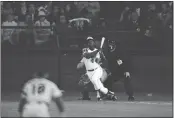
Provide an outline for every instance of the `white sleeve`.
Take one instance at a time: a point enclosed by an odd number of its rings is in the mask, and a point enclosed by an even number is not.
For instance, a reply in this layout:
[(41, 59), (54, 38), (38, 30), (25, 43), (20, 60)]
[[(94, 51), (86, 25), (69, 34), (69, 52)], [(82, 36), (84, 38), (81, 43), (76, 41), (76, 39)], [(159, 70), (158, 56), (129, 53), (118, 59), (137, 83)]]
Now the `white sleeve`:
[(60, 90), (57, 86), (57, 85), (53, 83), (52, 88), (52, 97), (54, 98), (61, 97), (62, 96), (62, 92)]
[(28, 84), (26, 83), (22, 89), (21, 96), (21, 98), (26, 98), (27, 97), (28, 89)]
[(97, 56), (95, 57), (100, 59), (100, 55), (99, 51), (96, 55)]
[(84, 63), (84, 57), (83, 57), (80, 62), (80, 63)]

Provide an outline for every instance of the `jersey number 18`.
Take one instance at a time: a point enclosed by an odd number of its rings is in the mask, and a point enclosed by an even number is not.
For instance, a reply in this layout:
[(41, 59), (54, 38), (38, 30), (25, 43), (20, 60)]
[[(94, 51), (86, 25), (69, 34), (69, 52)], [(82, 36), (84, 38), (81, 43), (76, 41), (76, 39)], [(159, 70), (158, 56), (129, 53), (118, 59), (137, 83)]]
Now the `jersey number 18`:
[(40, 94), (44, 93), (45, 89), (45, 85), (43, 84), (36, 85), (34, 84), (32, 90), (33, 95), (34, 94), (38, 93), (36, 94)]

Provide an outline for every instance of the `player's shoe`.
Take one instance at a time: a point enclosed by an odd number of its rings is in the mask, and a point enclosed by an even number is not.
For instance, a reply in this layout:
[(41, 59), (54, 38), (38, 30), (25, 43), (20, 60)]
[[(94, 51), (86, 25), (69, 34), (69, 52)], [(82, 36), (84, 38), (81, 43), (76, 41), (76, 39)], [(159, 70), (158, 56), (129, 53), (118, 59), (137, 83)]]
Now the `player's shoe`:
[(112, 98), (113, 101), (116, 101), (117, 99), (118, 98), (114, 95)]
[(98, 96), (97, 101), (102, 101), (103, 100), (100, 96), (99, 98)]
[(117, 99), (116, 94), (115, 96), (114, 92), (108, 91), (107, 95), (107, 99), (110, 100), (116, 101)]
[(108, 91), (107, 95), (111, 97), (115, 95), (115, 93), (111, 91)]
[(128, 99), (128, 101), (134, 101), (135, 100), (134, 96), (129, 96)]
[(107, 100), (111, 100), (116, 101), (117, 99), (118, 98), (114, 95), (112, 96), (110, 96), (105, 99)]

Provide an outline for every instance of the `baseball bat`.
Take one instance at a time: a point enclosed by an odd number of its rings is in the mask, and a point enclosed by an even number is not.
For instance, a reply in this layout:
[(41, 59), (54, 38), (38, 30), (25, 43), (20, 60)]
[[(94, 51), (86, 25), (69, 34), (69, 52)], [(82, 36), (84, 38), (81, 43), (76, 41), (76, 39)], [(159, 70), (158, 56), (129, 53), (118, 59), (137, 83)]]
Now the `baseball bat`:
[(102, 37), (100, 48), (102, 48), (105, 40), (105, 37)]
[[(104, 44), (105, 38), (106, 37), (102, 37), (100, 48), (102, 48)], [(102, 53), (104, 52), (100, 52), (100, 53), (103, 57), (106, 61), (106, 58), (104, 54)]]

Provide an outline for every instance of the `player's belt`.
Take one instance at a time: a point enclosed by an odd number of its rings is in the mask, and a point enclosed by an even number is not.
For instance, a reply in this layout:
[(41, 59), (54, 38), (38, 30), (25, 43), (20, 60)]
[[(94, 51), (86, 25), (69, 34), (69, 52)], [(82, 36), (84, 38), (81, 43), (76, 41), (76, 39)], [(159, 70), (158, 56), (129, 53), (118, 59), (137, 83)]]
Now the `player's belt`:
[(42, 101), (37, 101), (38, 104), (47, 104), (45, 105), (49, 106), (49, 103)]
[(86, 70), (90, 72), (96, 70), (98, 68), (94, 68), (96, 69)]
[(48, 106), (49, 106), (49, 103), (42, 101), (36, 101), (32, 102), (27, 102), (30, 103), (35, 103), (40, 104), (44, 104)]

